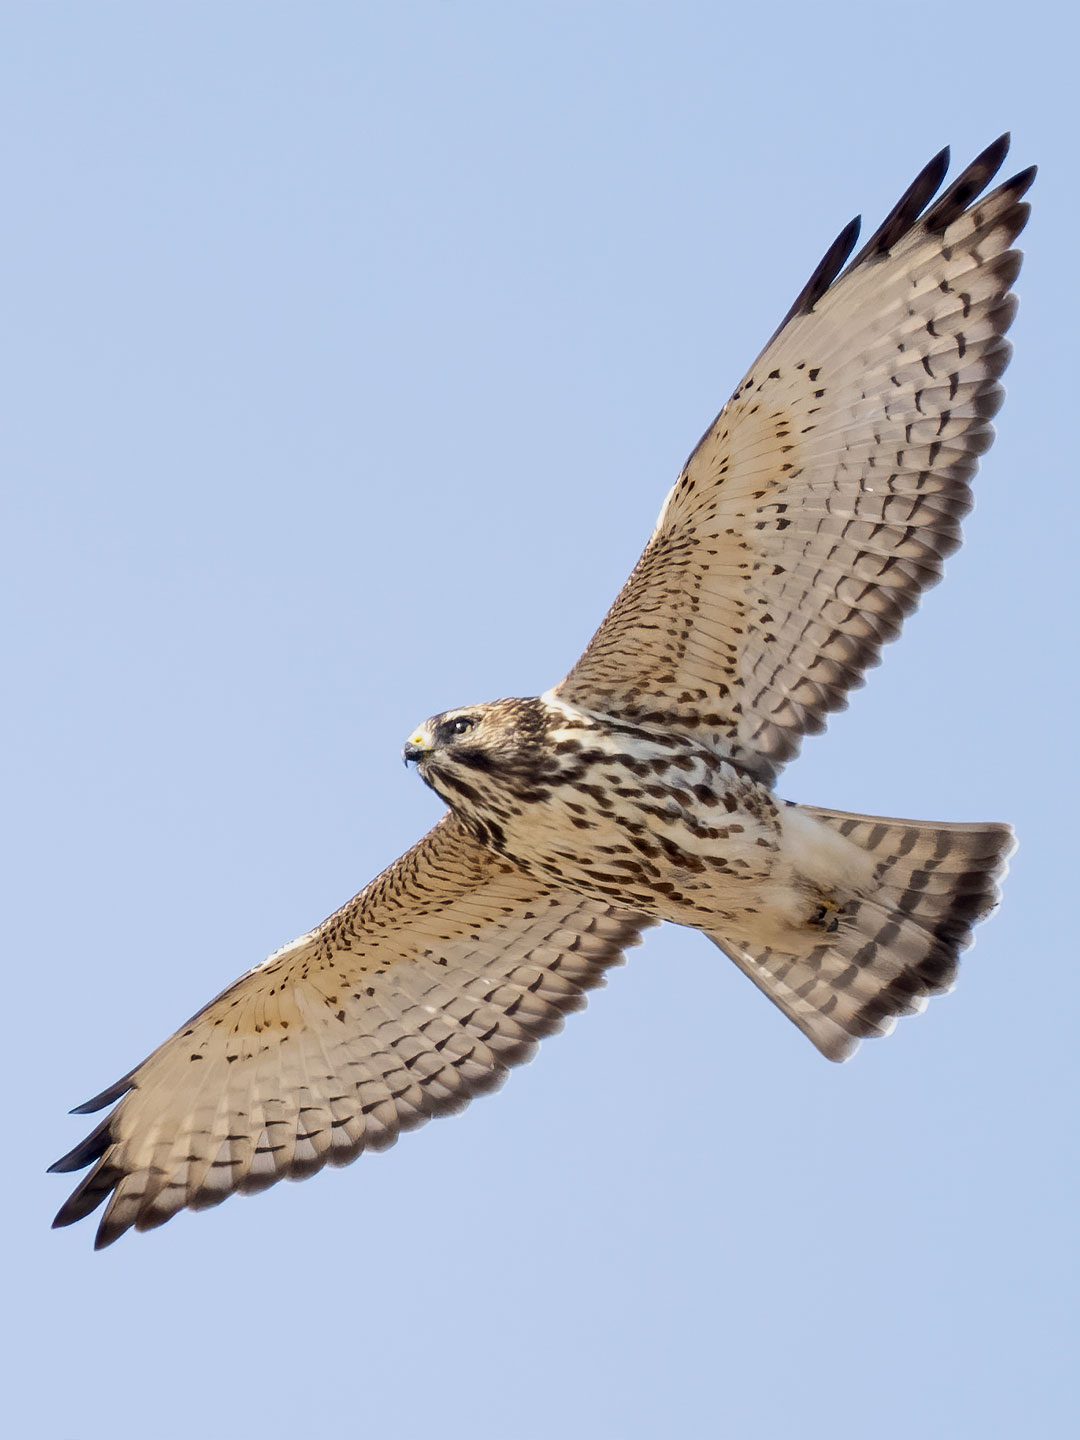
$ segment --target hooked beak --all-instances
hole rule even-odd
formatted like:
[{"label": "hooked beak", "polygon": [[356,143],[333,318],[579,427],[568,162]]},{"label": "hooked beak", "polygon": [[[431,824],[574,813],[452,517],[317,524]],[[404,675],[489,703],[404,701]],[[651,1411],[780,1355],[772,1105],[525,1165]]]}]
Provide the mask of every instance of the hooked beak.
[{"label": "hooked beak", "polygon": [[421,729],[410,736],[403,749],[402,754],[403,761],[406,767],[411,763],[418,763],[428,756],[433,748],[430,738],[425,730]]}]

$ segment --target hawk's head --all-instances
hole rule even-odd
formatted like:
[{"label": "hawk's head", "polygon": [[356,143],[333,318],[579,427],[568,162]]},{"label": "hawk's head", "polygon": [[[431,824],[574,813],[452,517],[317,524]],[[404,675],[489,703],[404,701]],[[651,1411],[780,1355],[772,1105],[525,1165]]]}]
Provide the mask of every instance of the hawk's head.
[{"label": "hawk's head", "polygon": [[416,763],[422,779],[455,809],[475,813],[484,811],[510,792],[528,791],[544,763],[548,722],[547,709],[539,699],[504,699],[489,703],[446,711],[429,719],[410,736],[402,752],[405,764]]}]

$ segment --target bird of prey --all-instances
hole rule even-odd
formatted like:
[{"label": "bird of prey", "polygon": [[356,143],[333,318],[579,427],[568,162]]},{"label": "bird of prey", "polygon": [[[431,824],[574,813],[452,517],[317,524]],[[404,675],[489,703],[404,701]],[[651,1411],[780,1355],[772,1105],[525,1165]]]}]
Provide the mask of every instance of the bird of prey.
[{"label": "bird of prey", "polygon": [[857,254],[858,220],[844,228],[679,474],[640,561],[583,655],[561,682],[538,698],[507,699],[445,711],[418,727],[403,751],[449,811],[414,847],[323,923],[240,978],[130,1072],[77,1111],[113,1110],[53,1171],[90,1170],[55,1218],[66,1226],[107,1203],[95,1243],[160,1225],[184,1207],[197,1209],[391,1145],[401,1133],[495,1088],[658,921],[701,930],[833,1061],[951,987],[973,927],[993,909],[1013,837],[1008,825],[935,823],[842,813],[777,798],[773,784],[806,735],[821,732],[957,548],[979,457],[991,444],[1021,256],[1012,245],[1026,221],[1033,167],[987,192],[1009,148],[1007,135],[988,147],[942,192],[949,152],[931,159]]}]

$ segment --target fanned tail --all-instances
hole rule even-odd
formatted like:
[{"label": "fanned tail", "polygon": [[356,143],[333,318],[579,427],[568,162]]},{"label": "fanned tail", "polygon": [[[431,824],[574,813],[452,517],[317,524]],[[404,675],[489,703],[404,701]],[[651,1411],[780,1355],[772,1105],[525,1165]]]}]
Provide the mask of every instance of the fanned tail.
[{"label": "fanned tail", "polygon": [[1003,824],[950,824],[878,818],[805,806],[797,810],[853,844],[873,864],[871,879],[847,896],[837,886],[836,903],[798,951],[767,948],[732,935],[705,932],[831,1060],[847,1060],[861,1039],[889,1034],[900,1017],[924,1010],[930,996],[948,991],[955,981],[961,952],[971,944],[973,927],[992,912],[999,900],[999,886],[1015,843],[1011,828]]}]

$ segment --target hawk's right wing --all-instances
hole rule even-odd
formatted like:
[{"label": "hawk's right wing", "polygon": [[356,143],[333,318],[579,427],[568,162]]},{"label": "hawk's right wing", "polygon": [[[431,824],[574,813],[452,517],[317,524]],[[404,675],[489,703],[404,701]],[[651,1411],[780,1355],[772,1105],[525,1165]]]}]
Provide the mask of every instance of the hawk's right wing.
[{"label": "hawk's right wing", "polygon": [[554,1032],[653,921],[533,880],[478,844],[451,814],[329,920],[237,981],[121,1081],[79,1109],[82,1114],[119,1102],[97,1129],[51,1169],[69,1171],[93,1167],[56,1216],[56,1225],[71,1224],[110,1198],[98,1231],[97,1246],[108,1245],[127,1229],[159,1226],[181,1209],[213,1206],[235,1191],[259,1191],[285,1176],[299,1178],[392,1144],[400,1133],[440,1114],[454,1112],[501,1083],[509,1067],[531,1057],[540,1038]]},{"label": "hawk's right wing", "polygon": [[857,257],[842,270],[857,240],[858,222],[847,227],[827,253],[777,332],[685,465],[637,567],[586,651],[553,695],[583,709],[683,734],[719,749],[768,782],[856,687],[960,542],[960,522],[971,506],[970,481],[993,436],[990,420],[1003,400],[999,378],[1011,353],[1005,338],[1017,306],[1010,292],[1021,262],[1012,244],[1027,220],[1032,168],[983,196],[1008,149],[1005,136],[976,159],[938,199],[933,199],[947,169],[947,151],[929,163]]}]

